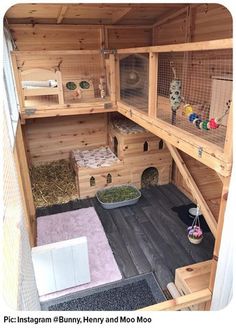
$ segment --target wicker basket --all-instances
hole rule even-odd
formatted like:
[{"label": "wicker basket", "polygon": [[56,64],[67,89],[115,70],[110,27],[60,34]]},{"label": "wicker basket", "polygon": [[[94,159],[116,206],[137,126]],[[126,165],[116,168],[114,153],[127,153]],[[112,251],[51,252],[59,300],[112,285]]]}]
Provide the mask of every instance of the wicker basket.
[{"label": "wicker basket", "polygon": [[203,236],[202,236],[199,238],[193,238],[189,236],[188,237],[189,241],[193,244],[200,244],[203,238]]}]

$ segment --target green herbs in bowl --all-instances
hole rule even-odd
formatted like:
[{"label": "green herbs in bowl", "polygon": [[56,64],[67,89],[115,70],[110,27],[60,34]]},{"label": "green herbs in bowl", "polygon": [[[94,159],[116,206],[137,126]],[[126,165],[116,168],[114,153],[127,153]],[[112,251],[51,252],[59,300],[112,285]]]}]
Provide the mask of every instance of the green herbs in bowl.
[{"label": "green herbs in bowl", "polygon": [[114,208],[129,205],[135,204],[139,199],[141,195],[140,191],[134,186],[130,185],[120,185],[122,186],[117,186],[109,188],[106,188],[97,192],[97,198],[104,208]]}]

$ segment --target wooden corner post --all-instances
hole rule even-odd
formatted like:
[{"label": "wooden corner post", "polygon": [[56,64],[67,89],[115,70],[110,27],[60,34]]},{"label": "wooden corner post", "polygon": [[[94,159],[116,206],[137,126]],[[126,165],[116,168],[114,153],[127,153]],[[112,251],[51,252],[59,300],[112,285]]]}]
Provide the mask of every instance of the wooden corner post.
[{"label": "wooden corner post", "polygon": [[149,86],[148,91],[149,89],[148,96],[148,115],[153,118],[156,118],[157,108],[157,90],[158,70],[158,54],[151,52],[149,54]]},{"label": "wooden corner post", "polygon": [[110,73],[110,96],[111,100],[115,105],[117,100],[116,97],[116,61],[114,53],[109,55]]}]

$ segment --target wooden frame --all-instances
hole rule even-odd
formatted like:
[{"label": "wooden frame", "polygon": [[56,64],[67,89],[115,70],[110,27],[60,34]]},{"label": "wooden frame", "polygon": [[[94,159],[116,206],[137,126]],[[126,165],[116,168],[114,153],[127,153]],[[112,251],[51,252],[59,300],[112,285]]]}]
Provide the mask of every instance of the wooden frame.
[{"label": "wooden frame", "polygon": [[[153,91],[157,86],[156,78],[153,74],[153,68],[157,69],[157,57],[156,53],[160,52],[181,51],[194,51],[232,48],[232,39],[224,39],[204,42],[188,43],[175,45],[144,47],[124,49],[118,50],[117,54],[150,53],[149,81],[153,89],[149,91],[149,109],[148,114],[143,113],[134,108],[123,103],[119,99],[119,62],[113,54],[110,58],[112,100],[117,106],[117,110],[122,114],[139,124],[164,140],[169,148],[181,172],[190,185],[192,190],[205,214],[207,213],[207,221],[212,231],[216,238],[209,288],[159,304],[144,308],[143,311],[156,310],[178,310],[192,305],[210,301],[213,289],[218,257],[226,203],[227,198],[227,194],[232,163],[231,159],[232,151],[232,125],[227,131],[225,149],[216,146],[213,144],[201,139],[198,140],[189,133],[184,132],[180,129],[172,126],[155,117],[155,109],[154,105],[157,101],[155,94]],[[206,207],[205,202],[200,194],[196,185],[186,169],[182,160],[176,148],[180,149],[216,171],[221,177],[224,184],[221,201],[221,207],[217,226],[215,219]],[[50,109],[51,116],[66,115],[81,113],[81,107],[85,113],[106,112],[114,111],[116,108],[104,110],[104,103],[100,102],[98,108],[94,110],[94,104],[82,104],[70,106],[70,113],[65,107]],[[63,55],[80,54],[98,54],[98,51],[41,51],[36,54],[50,55],[59,54]],[[30,116],[23,112],[22,115],[24,119],[31,118],[45,117],[49,115],[48,109],[44,109],[35,113]],[[26,186],[23,184],[24,195],[27,196],[27,190],[30,186],[26,171],[25,173]],[[13,52],[13,63],[14,71],[17,70],[16,59],[17,52]],[[204,151],[200,159],[198,155],[199,144],[203,144]],[[22,136],[19,135],[18,156],[23,144]],[[34,213],[30,200],[27,207],[33,217]],[[32,52],[22,52],[26,57],[32,55]],[[26,167],[24,158],[21,164]],[[19,82],[16,78],[16,83],[19,88]]]},{"label": "wooden frame", "polygon": [[[178,310],[196,304],[206,302],[206,309],[210,309],[212,291],[213,291],[218,258],[224,219],[224,215],[226,204],[232,165],[232,104],[228,118],[228,122],[225,143],[223,148],[217,146],[193,135],[169,124],[155,117],[155,105],[157,102],[156,98],[157,82],[155,76],[152,71],[153,67],[157,70],[153,58],[153,54],[161,52],[170,52],[175,51],[179,52],[224,49],[232,49],[232,39],[224,39],[222,40],[215,40],[203,42],[187,43],[175,45],[144,47],[125,49],[118,50],[118,55],[138,53],[149,53],[149,85],[149,101],[148,114],[119,100],[117,103],[117,108],[120,113],[129,118],[163,139],[168,147],[172,156],[176,163],[179,170],[186,181],[198,203],[212,232],[215,237],[215,243],[209,283],[209,288],[174,299],[142,309],[143,311],[158,310]],[[220,212],[217,220],[215,219],[202,195],[178,151],[178,148],[216,171],[223,183],[223,187],[220,205]],[[203,149],[203,152],[199,158],[199,149],[200,145]],[[190,38],[189,33],[190,25],[186,33],[186,38]],[[191,14],[187,9],[187,16]]]},{"label": "wooden frame", "polygon": [[223,39],[206,41],[176,44],[175,44],[159,46],[141,47],[124,49],[118,49],[117,52],[119,54],[125,54],[142,53],[157,52],[155,53],[168,52],[174,52],[195,51],[210,50],[225,49],[229,49],[233,48],[233,41],[232,37],[227,39]]}]

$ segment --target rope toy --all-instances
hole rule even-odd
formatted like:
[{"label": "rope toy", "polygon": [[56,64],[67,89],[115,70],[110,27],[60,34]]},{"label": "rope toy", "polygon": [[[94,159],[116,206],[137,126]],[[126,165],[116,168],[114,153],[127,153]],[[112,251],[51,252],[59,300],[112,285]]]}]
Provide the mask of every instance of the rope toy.
[{"label": "rope toy", "polygon": [[216,129],[220,126],[223,118],[228,114],[230,107],[231,100],[229,100],[226,104],[227,108],[222,116],[218,118],[212,118],[208,120],[202,120],[200,116],[196,113],[194,112],[193,107],[189,104],[187,104],[184,106],[182,114],[186,116],[190,122],[194,125],[199,129],[205,130]]},{"label": "rope toy", "polygon": [[174,77],[174,78],[170,83],[169,97],[172,113],[172,124],[175,124],[176,122],[176,112],[179,108],[182,100],[181,97],[181,80],[178,79],[176,73],[173,62],[170,62],[170,64]]}]

